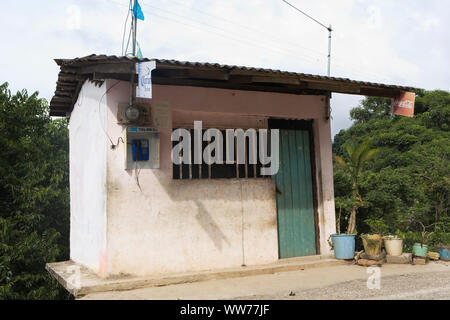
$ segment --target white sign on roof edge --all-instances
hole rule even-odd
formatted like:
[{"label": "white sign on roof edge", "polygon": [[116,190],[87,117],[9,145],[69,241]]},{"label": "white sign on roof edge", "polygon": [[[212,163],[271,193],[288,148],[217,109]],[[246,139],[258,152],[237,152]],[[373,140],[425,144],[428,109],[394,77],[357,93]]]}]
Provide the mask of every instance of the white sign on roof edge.
[{"label": "white sign on roof edge", "polygon": [[136,98],[145,98],[152,99],[152,82],[151,73],[156,67],[156,61],[150,61],[148,62],[136,63],[136,71],[138,75],[138,85],[136,89]]}]

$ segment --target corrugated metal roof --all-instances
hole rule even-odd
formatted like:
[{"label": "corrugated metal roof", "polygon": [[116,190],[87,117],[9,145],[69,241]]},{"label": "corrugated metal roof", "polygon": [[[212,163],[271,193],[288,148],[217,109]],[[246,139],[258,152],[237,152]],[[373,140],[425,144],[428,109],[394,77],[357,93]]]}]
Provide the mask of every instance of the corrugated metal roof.
[{"label": "corrugated metal roof", "polygon": [[[255,90],[274,91],[278,91],[282,82],[270,82],[275,77],[282,79],[295,79],[295,81],[309,83],[316,83],[315,89],[319,88],[323,91],[349,93],[358,94],[358,91],[352,91],[346,92],[345,86],[352,86],[352,88],[362,88],[361,94],[387,96],[392,96],[393,92],[406,91],[412,91],[416,90],[415,88],[403,86],[352,80],[347,78],[331,77],[309,74],[284,71],[272,69],[250,67],[212,63],[193,62],[162,59],[141,59],[134,57],[124,57],[101,55],[97,55],[93,54],[85,57],[81,57],[73,59],[55,59],[55,61],[61,68],[58,79],[56,91],[50,105],[51,109],[51,114],[57,116],[64,116],[66,112],[70,112],[77,98],[80,89],[83,82],[91,76],[80,73],[80,68],[89,66],[100,67],[106,64],[114,66],[114,64],[131,66],[138,62],[152,61],[156,61],[156,70],[165,70],[178,69],[208,71],[206,70],[228,72],[232,74],[261,76],[268,77],[269,80],[264,80],[265,85],[262,89],[251,83],[241,87],[245,90],[252,90],[253,86]],[[161,84],[169,84],[192,85],[192,78],[186,77],[186,81],[181,81],[178,76],[177,82],[170,83],[170,76],[166,76]],[[205,86],[212,86],[221,87],[220,82],[205,83],[204,78],[202,82],[194,83],[194,85]],[[288,90],[293,90],[292,83],[286,84],[283,92],[291,92]],[[336,86],[343,86],[343,90],[337,90]],[[239,85],[235,84],[233,88],[240,89]],[[385,89],[384,93],[380,89]]]}]

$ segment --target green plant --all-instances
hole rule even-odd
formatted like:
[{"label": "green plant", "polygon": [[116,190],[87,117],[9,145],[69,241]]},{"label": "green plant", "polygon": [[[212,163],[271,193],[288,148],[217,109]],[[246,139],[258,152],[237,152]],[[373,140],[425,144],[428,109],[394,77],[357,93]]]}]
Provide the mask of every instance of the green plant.
[{"label": "green plant", "polygon": [[406,251],[411,252],[414,243],[420,242],[421,237],[420,232],[410,231],[406,231],[397,230],[396,233],[399,237],[403,239],[404,249]]},{"label": "green plant", "polygon": [[435,224],[433,224],[428,226],[425,226],[422,222],[418,221],[416,222],[421,225],[422,229],[421,236],[421,242],[420,240],[421,245],[428,244],[431,240],[433,236],[434,232],[432,232],[426,231],[426,228],[430,227]]},{"label": "green plant", "polygon": [[347,197],[336,197],[335,200],[335,206],[338,210],[337,209],[336,226],[336,232],[337,234],[341,234],[341,224],[343,219],[348,221],[348,215],[345,215],[346,212],[351,212],[351,210],[353,206],[353,200]]},{"label": "green plant", "polygon": [[[351,141],[356,145],[368,138],[373,138],[371,148],[381,148],[380,153],[365,167],[359,181],[360,192],[364,200],[364,206],[357,209],[356,228],[361,233],[370,233],[369,228],[363,221],[369,218],[382,218],[389,227],[388,234],[396,234],[404,240],[404,252],[410,252],[413,244],[421,242],[421,226],[417,223],[411,224],[406,221],[411,212],[411,218],[419,220],[425,225],[437,224],[426,231],[435,231],[428,246],[450,245],[450,147],[450,92],[438,90],[432,91],[419,90],[416,94],[415,116],[411,118],[390,115],[391,100],[371,97],[364,98],[359,107],[353,109],[351,117],[354,123],[348,129],[340,131],[333,139],[333,154],[348,160],[345,144]],[[353,198],[350,180],[346,171],[334,160],[334,193],[336,198],[344,197]],[[345,218],[351,213],[342,208],[341,226],[347,226]],[[362,244],[357,237],[357,249]],[[336,205],[336,216],[340,207]]]},{"label": "green plant", "polygon": [[388,230],[388,226],[386,225],[382,219],[367,219],[363,221],[369,226],[369,228],[371,233],[376,234],[384,235],[387,231]]},{"label": "green plant", "polygon": [[442,220],[435,225],[435,229],[432,241],[432,244],[434,248],[438,246],[446,245],[450,245],[450,217],[443,217]]},{"label": "green plant", "polygon": [[362,142],[358,147],[354,148],[348,144],[345,145],[350,161],[346,162],[339,156],[335,155],[334,158],[337,162],[346,172],[350,177],[353,194],[353,202],[346,234],[352,234],[356,233],[356,215],[358,208],[363,206],[363,201],[359,189],[359,178],[363,167],[379,153],[380,149],[370,149],[371,138],[369,138]]},{"label": "green plant", "polygon": [[0,85],[0,236],[0,300],[9,299],[64,299],[69,297],[67,291],[55,281],[45,269],[45,263],[69,259],[69,224],[70,218],[69,203],[69,144],[67,123],[66,119],[55,120],[50,117],[48,105],[45,100],[38,97],[38,93],[28,94],[25,89],[12,95],[7,83]]}]

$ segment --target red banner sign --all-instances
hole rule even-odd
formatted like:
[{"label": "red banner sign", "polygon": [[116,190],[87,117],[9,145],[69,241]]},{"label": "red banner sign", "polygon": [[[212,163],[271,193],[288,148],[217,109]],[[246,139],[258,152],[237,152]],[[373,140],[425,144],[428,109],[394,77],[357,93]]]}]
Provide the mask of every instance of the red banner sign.
[{"label": "red banner sign", "polygon": [[399,97],[393,99],[391,109],[392,113],[395,114],[403,116],[411,117],[415,116],[414,115],[415,93],[411,92],[402,92]]}]

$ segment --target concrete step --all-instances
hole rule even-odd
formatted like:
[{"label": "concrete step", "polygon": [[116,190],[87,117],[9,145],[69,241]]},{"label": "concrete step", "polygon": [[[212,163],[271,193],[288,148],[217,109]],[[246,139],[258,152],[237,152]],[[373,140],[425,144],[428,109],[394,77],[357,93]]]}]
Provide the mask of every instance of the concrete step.
[{"label": "concrete step", "polygon": [[271,264],[252,266],[246,266],[235,268],[219,269],[206,271],[172,274],[139,277],[127,275],[122,275],[102,278],[87,268],[72,261],[68,261],[46,264],[46,270],[62,285],[71,293],[75,296],[80,296],[96,292],[127,290],[156,286],[162,286],[210,280],[240,277],[265,274],[270,274],[289,271],[301,270],[320,267],[352,264],[352,262],[342,260],[338,260],[323,256],[298,257],[297,258],[283,259]]}]

